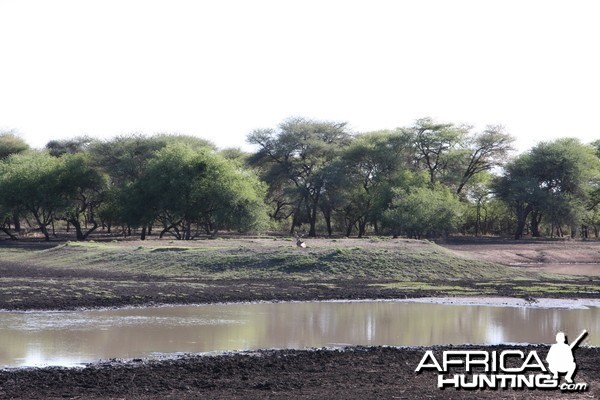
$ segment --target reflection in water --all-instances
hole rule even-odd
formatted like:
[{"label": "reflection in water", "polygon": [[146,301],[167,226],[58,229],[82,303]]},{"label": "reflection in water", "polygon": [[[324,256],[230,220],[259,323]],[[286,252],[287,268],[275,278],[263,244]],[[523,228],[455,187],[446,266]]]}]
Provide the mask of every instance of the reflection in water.
[{"label": "reflection in water", "polygon": [[583,344],[600,346],[600,319],[600,307],[585,309],[575,309],[450,305],[412,302],[377,301],[373,302],[310,302],[263,304],[231,304],[66,312],[0,312],[0,366],[71,365],[103,359],[150,357],[167,353],[198,352],[251,349],[323,347],[347,344],[366,345],[427,346],[437,344],[553,343],[556,332],[562,329],[574,338],[585,328],[592,333]]}]

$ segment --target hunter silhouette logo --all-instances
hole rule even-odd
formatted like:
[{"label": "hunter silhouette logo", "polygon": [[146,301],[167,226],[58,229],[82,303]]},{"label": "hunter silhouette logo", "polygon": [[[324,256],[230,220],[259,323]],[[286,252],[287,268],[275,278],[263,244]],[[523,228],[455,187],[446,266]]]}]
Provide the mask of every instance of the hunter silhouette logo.
[{"label": "hunter silhouette logo", "polygon": [[[588,384],[583,382],[575,383],[573,379],[577,366],[572,352],[583,340],[588,334],[586,329],[569,345],[566,341],[565,333],[559,331],[556,335],[556,343],[552,345],[546,357],[547,367],[534,349],[526,354],[522,350],[510,349],[499,351],[473,350],[444,350],[440,363],[431,349],[426,351],[415,371],[419,372],[430,369],[438,371],[437,387],[441,389],[450,388],[475,390],[480,389],[537,389],[554,390],[559,389],[564,392],[574,392],[588,390]],[[454,368],[459,368],[464,370],[453,374],[449,371]],[[560,384],[560,374],[565,374],[565,382]],[[481,371],[475,372],[475,368]]]},{"label": "hunter silhouette logo", "polygon": [[587,335],[587,330],[584,330],[574,342],[570,346],[566,342],[566,338],[564,332],[558,332],[556,335],[556,344],[553,344],[550,349],[546,358],[549,370],[553,373],[553,379],[559,379],[559,373],[567,373],[565,378],[567,383],[573,383],[573,376],[577,368],[574,357],[572,352]]}]

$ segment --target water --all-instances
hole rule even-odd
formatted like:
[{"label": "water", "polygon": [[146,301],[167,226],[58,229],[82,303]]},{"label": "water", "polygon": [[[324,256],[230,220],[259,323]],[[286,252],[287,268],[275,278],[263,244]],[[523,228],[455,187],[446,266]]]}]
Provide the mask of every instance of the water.
[{"label": "water", "polygon": [[56,365],[70,366],[113,358],[150,358],[174,353],[283,348],[327,347],[345,345],[383,345],[406,346],[446,344],[553,343],[557,330],[565,330],[572,340],[584,329],[591,331],[584,345],[600,346],[600,302],[579,309],[565,308],[563,303],[548,308],[480,305],[459,305],[404,301],[372,301],[368,302],[315,302],[206,305],[63,312],[0,312],[0,367]]}]

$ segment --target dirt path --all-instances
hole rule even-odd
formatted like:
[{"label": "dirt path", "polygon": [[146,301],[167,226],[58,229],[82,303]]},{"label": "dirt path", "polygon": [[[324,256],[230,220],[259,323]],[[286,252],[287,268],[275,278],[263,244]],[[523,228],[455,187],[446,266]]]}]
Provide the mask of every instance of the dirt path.
[{"label": "dirt path", "polygon": [[548,273],[568,275],[589,276],[600,277],[600,263],[588,264],[551,264],[536,264],[524,265],[522,266],[533,270],[542,271]]},{"label": "dirt path", "polygon": [[457,254],[475,259],[528,268],[538,271],[571,275],[600,276],[600,241],[593,240],[587,241],[576,241],[562,240],[558,241],[528,240],[519,241],[494,239],[455,238],[441,245]]}]

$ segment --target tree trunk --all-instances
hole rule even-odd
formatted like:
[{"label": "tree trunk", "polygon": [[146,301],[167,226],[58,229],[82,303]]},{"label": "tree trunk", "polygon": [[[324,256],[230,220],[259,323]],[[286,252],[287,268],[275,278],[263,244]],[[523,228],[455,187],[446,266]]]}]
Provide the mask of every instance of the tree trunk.
[{"label": "tree trunk", "polygon": [[20,219],[18,211],[15,211],[13,214],[13,223],[15,232],[20,233],[21,229]]},{"label": "tree trunk", "polygon": [[346,237],[350,237],[352,231],[354,226],[354,223],[348,223],[346,230]]},{"label": "tree trunk", "polygon": [[331,237],[332,235],[331,215],[331,212],[323,212],[324,218],[325,219],[328,236]]},{"label": "tree trunk", "polygon": [[50,241],[50,234],[46,226],[42,224],[39,225],[41,231],[43,234],[45,238],[45,241]]},{"label": "tree trunk", "polygon": [[358,226],[358,238],[362,238],[364,236],[366,229],[367,219],[365,218],[363,219],[359,219]]},{"label": "tree trunk", "polygon": [[316,223],[318,208],[319,194],[317,194],[314,198],[312,203],[312,207],[309,208],[309,220],[310,224],[309,237],[316,237]]},{"label": "tree trunk", "polygon": [[517,226],[514,237],[517,240],[522,238],[524,232],[527,219],[528,215],[532,210],[532,208],[529,204],[528,206],[517,210]]},{"label": "tree trunk", "polygon": [[141,233],[140,240],[144,240],[146,239],[146,235],[147,227],[146,225],[143,225]]},{"label": "tree trunk", "polygon": [[185,222],[185,227],[184,240],[190,240],[191,238],[191,225],[192,225],[191,221],[187,220]]},{"label": "tree trunk", "polygon": [[479,201],[477,202],[476,213],[475,233],[475,237],[479,236],[480,227],[481,221],[481,202]]},{"label": "tree trunk", "polygon": [[541,221],[542,217],[541,213],[537,211],[533,211],[532,213],[531,211],[530,230],[531,228],[532,237],[540,237],[541,235],[539,229],[539,225]]},{"label": "tree trunk", "polygon": [[5,234],[9,236],[11,240],[18,240],[18,237],[12,234],[8,229],[4,228],[0,228]]},{"label": "tree trunk", "polygon": [[86,226],[86,232],[84,233],[80,222],[76,219],[70,219],[68,222],[74,226],[76,233],[76,237],[78,241],[82,241],[86,240],[88,236],[98,228],[98,226],[97,222],[93,221],[92,220],[93,226],[90,228]]},{"label": "tree trunk", "polygon": [[297,226],[297,219],[298,209],[293,213],[292,220],[292,221],[290,229],[290,235],[294,235],[296,224]]}]

